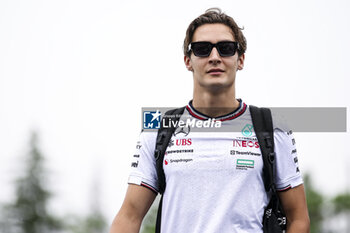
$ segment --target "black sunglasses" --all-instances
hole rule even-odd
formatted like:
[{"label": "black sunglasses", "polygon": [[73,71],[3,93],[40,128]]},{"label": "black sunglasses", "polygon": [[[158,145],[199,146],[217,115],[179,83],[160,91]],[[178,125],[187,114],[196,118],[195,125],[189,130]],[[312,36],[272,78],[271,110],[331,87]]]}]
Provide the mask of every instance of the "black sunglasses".
[{"label": "black sunglasses", "polygon": [[210,42],[192,42],[189,46],[189,52],[193,50],[194,55],[198,57],[208,57],[211,53],[211,52],[214,46],[215,47],[220,55],[220,56],[224,57],[233,56],[238,48],[238,42],[230,41],[222,41],[215,44],[213,44]]}]

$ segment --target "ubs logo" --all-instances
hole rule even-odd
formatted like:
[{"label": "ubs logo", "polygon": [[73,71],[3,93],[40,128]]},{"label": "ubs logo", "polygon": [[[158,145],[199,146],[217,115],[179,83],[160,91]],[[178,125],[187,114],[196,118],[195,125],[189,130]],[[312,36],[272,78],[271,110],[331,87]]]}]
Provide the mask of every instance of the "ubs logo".
[{"label": "ubs logo", "polygon": [[175,141],[173,140],[170,141],[168,146],[171,147],[175,144],[177,146],[188,146],[192,145],[192,139],[190,138],[185,139],[187,138],[183,139],[176,139]]},{"label": "ubs logo", "polygon": [[192,139],[190,138],[188,139],[176,139],[176,143],[174,143],[178,146],[188,146],[192,145]]}]

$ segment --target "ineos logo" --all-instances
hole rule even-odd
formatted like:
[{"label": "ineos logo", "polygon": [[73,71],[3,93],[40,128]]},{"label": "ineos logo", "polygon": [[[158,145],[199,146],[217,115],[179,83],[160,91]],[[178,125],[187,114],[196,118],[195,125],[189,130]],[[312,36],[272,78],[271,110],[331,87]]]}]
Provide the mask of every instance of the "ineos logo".
[{"label": "ineos logo", "polygon": [[260,143],[251,141],[243,140],[233,140],[233,146],[236,147],[244,147],[259,148],[259,144]]}]

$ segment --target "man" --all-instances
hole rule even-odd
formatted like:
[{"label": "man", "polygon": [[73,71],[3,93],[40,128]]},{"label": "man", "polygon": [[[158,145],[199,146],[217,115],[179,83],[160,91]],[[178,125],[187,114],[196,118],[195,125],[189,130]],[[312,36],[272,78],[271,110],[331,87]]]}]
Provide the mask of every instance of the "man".
[{"label": "man", "polygon": [[[161,233],[211,233],[242,232],[261,233],[263,213],[269,201],[269,197],[265,190],[262,175],[263,163],[259,145],[252,129],[252,121],[246,104],[235,96],[235,84],[236,72],[244,67],[246,41],[240,29],[232,18],[223,13],[218,9],[209,9],[206,13],[200,16],[189,25],[184,43],[184,61],[187,69],[193,73],[194,90],[193,99],[186,107],[184,114],[189,120],[204,121],[214,118],[223,127],[239,129],[225,132],[208,132],[196,131],[191,128],[175,132],[166,152],[163,166],[166,178],[166,187],[163,197]],[[124,202],[111,227],[110,233],[138,233],[144,217],[158,193],[157,172],[155,166],[154,150],[157,132],[143,132],[140,136],[134,166],[129,179],[129,185]],[[287,233],[309,233],[309,221],[302,179],[298,168],[295,145],[290,131],[274,121],[276,164],[277,173],[275,179],[280,198],[288,220]]]}]

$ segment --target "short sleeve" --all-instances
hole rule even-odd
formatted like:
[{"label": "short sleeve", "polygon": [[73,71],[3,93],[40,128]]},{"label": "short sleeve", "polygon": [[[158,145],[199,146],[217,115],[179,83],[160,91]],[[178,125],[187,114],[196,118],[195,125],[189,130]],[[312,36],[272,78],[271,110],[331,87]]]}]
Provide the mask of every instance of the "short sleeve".
[{"label": "short sleeve", "polygon": [[276,172],[275,181],[277,190],[280,191],[289,190],[287,189],[293,188],[303,183],[302,177],[299,168],[298,154],[297,152],[295,139],[291,129],[290,131],[284,121],[281,122],[280,119],[276,120],[276,124],[274,118],[274,139],[275,143],[276,163]]},{"label": "short sleeve", "polygon": [[131,166],[131,170],[128,181],[129,184],[134,184],[143,186],[148,188],[157,193],[158,193],[158,186],[156,166],[156,162],[154,156],[155,144],[157,132],[141,132],[139,139],[136,146],[135,152],[133,155]]}]

